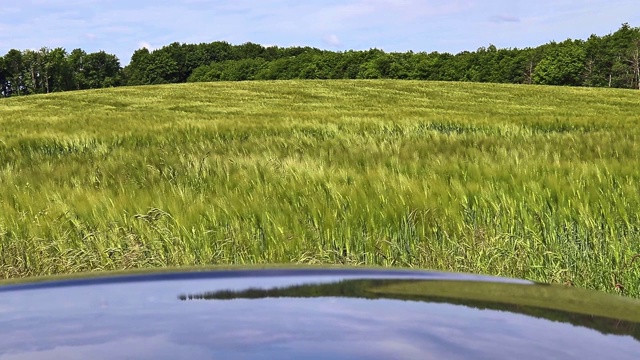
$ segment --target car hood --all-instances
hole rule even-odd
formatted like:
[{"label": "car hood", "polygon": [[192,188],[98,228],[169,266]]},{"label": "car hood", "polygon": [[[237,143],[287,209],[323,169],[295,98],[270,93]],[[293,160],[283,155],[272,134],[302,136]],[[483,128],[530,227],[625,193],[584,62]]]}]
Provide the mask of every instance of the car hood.
[{"label": "car hood", "polygon": [[61,279],[40,279],[0,285],[0,359],[107,359],[130,358],[140,359],[187,358],[260,359],[285,358],[349,359],[353,358],[392,359],[484,359],[595,358],[636,359],[640,353],[640,301],[588,290],[541,284],[520,280],[452,273],[399,270],[330,268],[255,269],[217,269],[179,270],[130,274],[100,274]]}]

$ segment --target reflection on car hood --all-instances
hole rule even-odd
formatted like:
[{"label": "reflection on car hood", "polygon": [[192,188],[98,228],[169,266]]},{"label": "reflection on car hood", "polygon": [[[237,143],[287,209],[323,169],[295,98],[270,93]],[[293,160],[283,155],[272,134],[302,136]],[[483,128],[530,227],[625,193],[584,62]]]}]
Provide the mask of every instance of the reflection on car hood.
[{"label": "reflection on car hood", "polygon": [[391,270],[299,268],[295,269],[215,270],[163,272],[78,278],[0,285],[0,359],[223,358],[227,359],[324,358],[422,359],[581,358],[637,359],[640,352],[640,301],[586,290],[538,284],[527,281],[461,274]]}]

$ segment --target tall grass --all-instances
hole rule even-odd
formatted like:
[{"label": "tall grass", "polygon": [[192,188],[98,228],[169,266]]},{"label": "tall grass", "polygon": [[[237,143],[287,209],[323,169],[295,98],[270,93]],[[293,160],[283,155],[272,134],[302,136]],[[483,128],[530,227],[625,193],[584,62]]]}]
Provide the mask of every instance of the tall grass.
[{"label": "tall grass", "polygon": [[621,90],[399,81],[284,81],[174,85],[76,92],[0,100],[0,277],[7,278],[85,271],[209,264],[303,263],[402,266],[491,274],[551,282],[640,296],[640,246],[640,103],[637,92]]}]

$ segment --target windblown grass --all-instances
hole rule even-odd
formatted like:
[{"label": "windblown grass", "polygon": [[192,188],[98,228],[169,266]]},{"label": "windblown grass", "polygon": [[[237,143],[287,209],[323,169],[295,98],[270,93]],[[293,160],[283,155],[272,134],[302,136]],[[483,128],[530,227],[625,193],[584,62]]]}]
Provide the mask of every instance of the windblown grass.
[{"label": "windblown grass", "polygon": [[621,90],[399,81],[286,81],[172,85],[75,92],[0,100],[0,277],[7,278],[88,271],[192,265],[289,263],[403,266],[490,274],[557,283],[640,296],[640,259],[633,261],[640,252],[640,106],[638,92]]}]

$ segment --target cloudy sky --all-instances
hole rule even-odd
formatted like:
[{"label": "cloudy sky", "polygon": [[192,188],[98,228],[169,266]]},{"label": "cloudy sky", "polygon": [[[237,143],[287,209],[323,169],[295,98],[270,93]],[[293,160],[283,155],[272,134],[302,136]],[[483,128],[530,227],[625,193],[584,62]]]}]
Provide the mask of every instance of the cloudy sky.
[{"label": "cloudy sky", "polygon": [[517,47],[536,46],[552,40],[561,41],[571,37],[585,39],[592,34],[604,35],[613,32],[626,22],[635,27],[640,26],[639,0],[323,0],[13,0],[0,0],[0,56],[12,49],[35,49],[43,47],[81,48],[89,52],[104,50],[119,57],[123,65],[128,63],[133,51],[142,47],[153,49],[174,42],[196,43],[223,40],[235,44],[250,42],[266,45],[291,46],[301,45],[336,50],[380,48],[386,51],[435,51],[455,53],[493,44],[499,47]]}]

